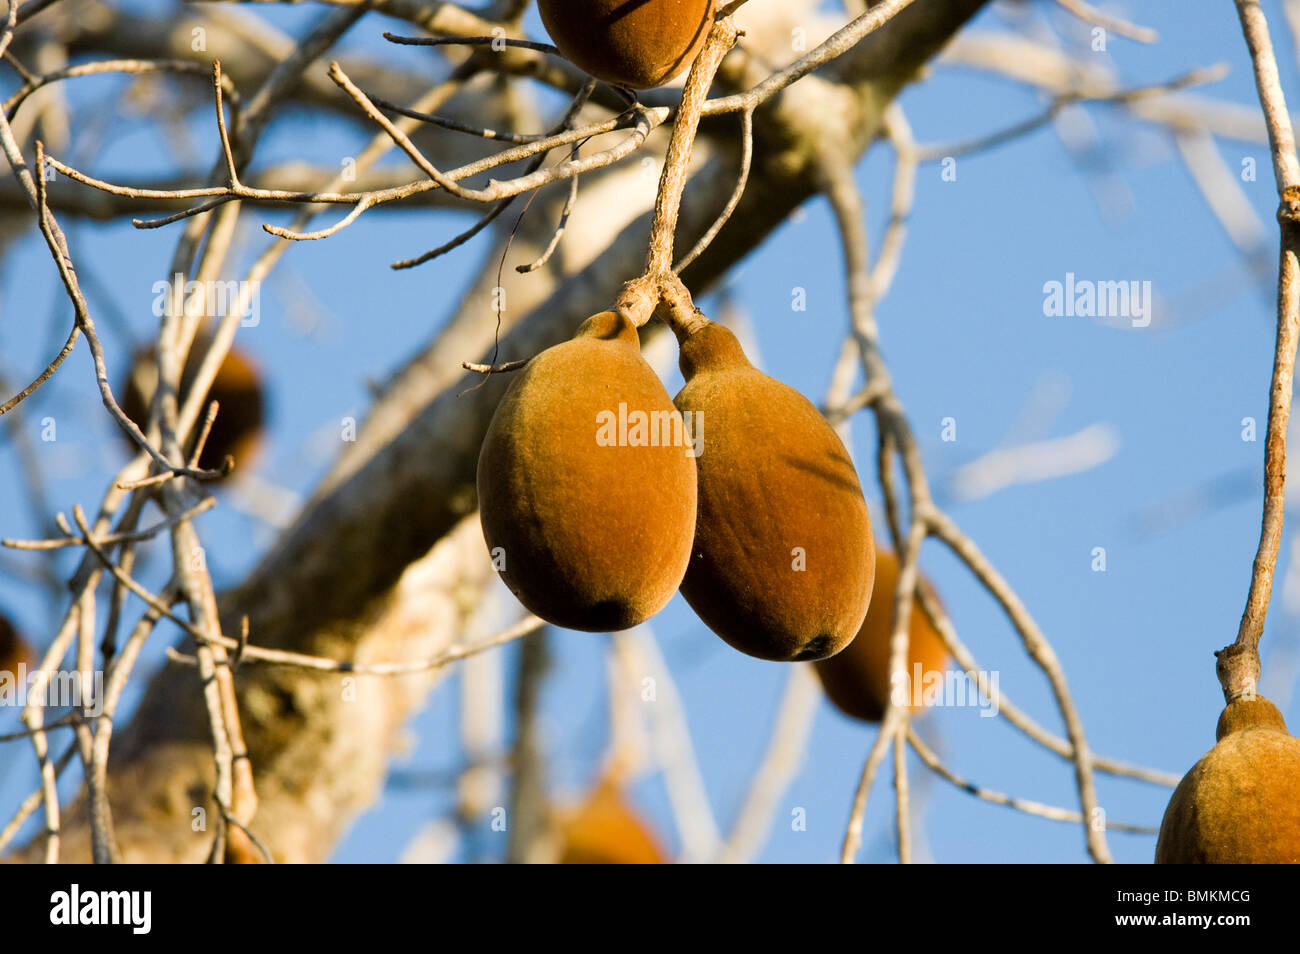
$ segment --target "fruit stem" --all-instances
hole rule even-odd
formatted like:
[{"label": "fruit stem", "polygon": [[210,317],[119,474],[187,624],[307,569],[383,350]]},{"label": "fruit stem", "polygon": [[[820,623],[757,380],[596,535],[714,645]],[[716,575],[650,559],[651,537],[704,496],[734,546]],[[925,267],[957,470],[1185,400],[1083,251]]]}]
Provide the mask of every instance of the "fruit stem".
[{"label": "fruit stem", "polygon": [[652,316],[657,316],[672,329],[680,343],[710,322],[694,305],[690,291],[676,274],[669,272],[662,274],[646,274],[624,285],[614,308],[636,327],[643,327]]},{"label": "fruit stem", "polygon": [[1265,490],[1260,534],[1246,606],[1235,643],[1218,652],[1216,670],[1226,701],[1254,697],[1260,670],[1258,647],[1264,626],[1282,534],[1285,510],[1287,433],[1290,417],[1297,347],[1300,336],[1300,160],[1266,20],[1256,0],[1235,0],[1255,75],[1257,92],[1266,122],[1279,199],[1278,218],[1281,234],[1277,305],[1277,326],[1265,448]]},{"label": "fruit stem", "polygon": [[672,270],[674,237],[693,146],[703,108],[718,67],[737,40],[738,33],[729,16],[715,22],[690,70],[677,115],[657,194],[645,271],[646,276],[667,274]]},{"label": "fruit stem", "polygon": [[694,306],[692,297],[687,287],[677,276],[670,273],[660,281],[660,301],[655,313],[667,324],[671,327],[679,342],[683,342],[701,328],[710,323],[708,318]]}]

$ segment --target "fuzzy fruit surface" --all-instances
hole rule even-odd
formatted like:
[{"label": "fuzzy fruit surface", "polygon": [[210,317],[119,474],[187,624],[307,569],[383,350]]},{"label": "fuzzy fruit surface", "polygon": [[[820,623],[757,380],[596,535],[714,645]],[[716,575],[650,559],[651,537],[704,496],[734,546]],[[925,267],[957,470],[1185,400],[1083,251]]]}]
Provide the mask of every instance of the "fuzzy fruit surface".
[{"label": "fuzzy fruit surface", "polygon": [[607,82],[639,90],[661,86],[687,69],[699,51],[712,24],[713,0],[539,0],[538,8],[546,30],[565,57],[591,75]]},{"label": "fuzzy fruit surface", "polygon": [[559,864],[664,864],[666,858],[654,834],[628,803],[625,797],[613,783],[607,781],[599,784],[583,804],[563,817],[560,826],[561,853]]},{"label": "fuzzy fruit surface", "polygon": [[1281,712],[1265,698],[1230,702],[1219,719],[1216,744],[1185,776],[1176,789],[1164,814],[1154,858],[1158,864],[1261,864],[1300,863],[1300,740],[1288,734]]},{"label": "fuzzy fruit surface", "polygon": [[[843,713],[853,718],[870,722],[880,722],[889,703],[891,688],[889,661],[894,605],[900,568],[896,553],[881,548],[876,553],[874,588],[865,620],[852,642],[834,657],[816,662],[814,668],[830,701]],[[947,668],[948,654],[941,637],[917,601],[913,606],[909,628],[907,675],[909,682],[905,684],[909,700],[925,688],[913,686],[916,665],[920,664],[923,677]],[[933,597],[935,591],[923,577],[920,585]],[[916,712],[919,706],[909,706]]]},{"label": "fuzzy fruit surface", "polygon": [[842,442],[815,406],[798,392],[752,367],[731,331],[711,322],[682,342],[680,364],[687,383],[674,400],[680,410],[702,415],[705,437],[699,459],[699,508],[692,558],[680,591],[707,626],[733,647],[754,657],[779,661],[814,660],[834,655],[847,645],[862,624],[872,592],[875,559],[869,513],[854,467]]},{"label": "fuzzy fruit surface", "polygon": [[[251,358],[244,352],[232,347],[219,368],[204,405],[215,399],[219,404],[219,409],[198,464],[201,469],[215,470],[221,467],[227,455],[233,456],[237,464],[245,465],[253,455],[260,439],[265,418],[265,399],[260,373]],[[137,352],[123,390],[122,411],[144,431],[157,380],[155,348],[151,347]],[[206,349],[206,343],[199,339],[191,349],[182,374],[179,402],[185,401]],[[202,413],[193,433],[196,440],[203,418]],[[132,453],[137,446],[127,437]]]},{"label": "fuzzy fruit surface", "polygon": [[658,376],[641,355],[636,327],[611,311],[588,318],[574,338],[536,355],[516,376],[493,416],[479,454],[477,483],[481,520],[487,545],[506,585],[531,612],[560,627],[594,632],[619,631],[646,621],[666,604],[681,581],[689,560],[696,516],[696,464],[685,448],[660,439],[657,445],[599,440],[602,418],[618,413],[621,405],[659,421],[665,434],[682,421]]}]

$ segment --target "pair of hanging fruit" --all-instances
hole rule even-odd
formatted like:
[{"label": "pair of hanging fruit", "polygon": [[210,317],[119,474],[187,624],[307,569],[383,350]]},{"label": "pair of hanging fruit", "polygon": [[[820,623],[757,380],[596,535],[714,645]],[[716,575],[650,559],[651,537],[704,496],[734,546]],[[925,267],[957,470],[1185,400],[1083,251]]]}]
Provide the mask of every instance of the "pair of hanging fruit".
[{"label": "pair of hanging fruit", "polygon": [[735,648],[759,658],[784,661],[820,659],[837,653],[859,632],[870,600],[875,558],[867,506],[849,454],[818,410],[801,394],[752,367],[731,331],[708,321],[682,340],[679,362],[687,384],[673,400],[641,354],[635,324],[617,312],[604,312],[586,320],[573,338],[530,359],[499,404],[482,445],[476,481],[485,539],[505,582],[527,608],[557,626],[596,632],[629,628],[655,615],[678,589],[707,626]]},{"label": "pair of hanging fruit", "polygon": [[[804,396],[754,369],[730,331],[706,321],[680,342],[685,387],[673,400],[640,353],[636,325],[618,312],[603,312],[585,321],[574,338],[531,359],[496,409],[480,452],[477,485],[483,531],[499,573],[525,606],[555,625],[589,631],[624,630],[657,614],[678,588],[708,627],[737,649],[767,660],[812,660],[834,655],[852,639],[864,619],[871,594],[874,554],[867,506],[848,452],[817,409]],[[714,0],[539,0],[540,17],[561,53],[596,77],[629,88],[656,87],[682,72],[696,57],[714,21]]]}]

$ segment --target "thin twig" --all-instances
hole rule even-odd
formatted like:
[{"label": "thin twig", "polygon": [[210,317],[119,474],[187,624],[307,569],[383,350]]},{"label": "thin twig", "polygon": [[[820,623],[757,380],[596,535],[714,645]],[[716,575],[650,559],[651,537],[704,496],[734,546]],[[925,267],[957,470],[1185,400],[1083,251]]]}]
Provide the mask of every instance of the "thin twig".
[{"label": "thin twig", "polygon": [[[1093,756],[1087,745],[1081,720],[1069,690],[1059,659],[1016,593],[967,536],[963,535],[950,518],[936,510],[928,515],[929,531],[947,544],[997,600],[1020,635],[1026,651],[1047,677],[1064,721],[1073,751],[1076,779],[1084,815],[1090,819],[1101,817],[1093,773]],[[1104,838],[1104,828],[1099,829],[1090,822],[1084,825],[1090,854],[1101,864],[1110,861]]]},{"label": "thin twig", "polygon": [[[460,197],[479,202],[493,202],[614,164],[639,149],[650,132],[662,125],[672,113],[667,107],[637,108],[628,116],[618,117],[507,149],[440,174],[443,180],[454,182],[604,133],[627,130],[630,134],[616,146],[588,156],[577,162],[561,163],[513,180],[492,180],[487,188],[479,190],[460,190]],[[87,175],[49,156],[46,162],[68,178],[109,194],[138,199],[175,200],[202,198],[208,201],[157,220],[132,219],[136,228],[151,229],[200,215],[234,200],[258,202],[354,205],[365,201],[372,208],[443,187],[436,179],[423,179],[394,187],[354,193],[331,191],[297,191],[255,188],[245,185],[214,184],[188,189],[146,189],[119,185]]]},{"label": "thin twig", "polygon": [[1256,0],[1235,0],[1254,71],[1257,91],[1266,121],[1279,200],[1278,218],[1281,229],[1277,305],[1277,327],[1265,450],[1264,500],[1261,534],[1254,562],[1248,598],[1235,643],[1217,652],[1217,672],[1226,700],[1255,694],[1260,674],[1259,646],[1268,606],[1284,522],[1287,432],[1290,416],[1297,344],[1300,327],[1300,162],[1265,18]]},{"label": "thin twig", "polygon": [[1059,5],[1081,20],[1138,42],[1149,44],[1158,42],[1159,34],[1153,29],[1136,25],[1119,17],[1107,14],[1095,8],[1083,0],[1055,0]]},{"label": "thin twig", "polygon": [[[0,853],[4,850],[21,829],[26,822],[44,802],[45,787],[42,779],[42,786],[30,794],[20,804],[11,819],[0,832]],[[79,750],[74,741],[53,764],[53,773],[56,779],[61,776],[64,770]]]},{"label": "thin twig", "polygon": [[725,207],[708,230],[682,260],[675,265],[673,271],[679,275],[687,268],[710,246],[737,208],[746,188],[752,165],[753,149],[753,111],[748,110],[741,112],[742,126],[742,147],[740,167],[736,186]]},{"label": "thin twig", "polygon": [[909,782],[907,774],[905,732],[900,730],[894,737],[894,782],[895,786],[897,847],[899,864],[912,864],[912,849]]},{"label": "thin twig", "polygon": [[397,104],[378,96],[371,95],[372,102],[377,106],[400,115],[451,130],[491,141],[498,141],[516,144],[528,144],[543,138],[548,134],[525,134],[505,132],[484,127],[467,124],[453,118],[430,113]]},{"label": "thin twig", "polygon": [[[570,181],[570,188],[561,212],[560,218],[548,244],[540,256],[531,263],[516,266],[516,271],[521,274],[527,274],[546,266],[558,248],[567,228],[572,211],[577,199],[579,188],[579,178],[576,174]],[[570,154],[570,161],[577,161],[580,145],[574,144]]]},{"label": "thin twig", "polygon": [[[140,75],[159,72],[179,73],[207,77],[212,70],[203,64],[184,60],[164,59],[159,60],[117,59],[79,64],[37,77],[26,79],[23,87],[13,93],[3,104],[2,108],[9,120],[13,120],[22,104],[34,93],[45,86],[61,80],[97,75],[114,74]],[[226,77],[223,81],[223,91],[231,100],[232,110],[238,110],[240,101],[236,87]]]},{"label": "thin twig", "polygon": [[95,717],[88,717],[79,712],[73,712],[58,719],[45,723],[40,727],[35,729],[29,728],[17,731],[0,734],[0,743],[24,740],[31,738],[34,733],[62,728],[75,728],[84,723],[88,718],[92,719]]},{"label": "thin twig", "polygon": [[232,187],[239,187],[238,171],[233,154],[225,119],[223,105],[222,73],[220,60],[213,60],[212,71],[214,90],[214,104],[220,142],[228,180]]},{"label": "thin twig", "polygon": [[524,49],[556,56],[562,56],[559,50],[552,44],[500,36],[454,37],[413,37],[397,35],[387,31],[381,35],[388,41],[398,45],[425,46],[435,47],[457,45],[504,47]]},{"label": "thin twig", "polygon": [[[1008,807],[1026,814],[1066,823],[1080,824],[1085,820],[1080,812],[1008,795],[982,787],[959,776],[945,765],[939,757],[917,734],[914,729],[909,729],[907,741],[926,766],[957,788],[986,801]],[[1108,821],[1105,826],[1109,830],[1137,834],[1151,835],[1158,833],[1158,828]]]},{"label": "thin twig", "polygon": [[672,268],[674,237],[695,138],[701,116],[701,112],[719,65],[736,41],[738,33],[728,18],[715,22],[692,66],[685,84],[681,104],[676,114],[673,131],[658,188],[645,269],[646,276],[666,275]]},{"label": "thin twig", "polygon": [[917,146],[917,159],[928,162],[983,152],[1021,137],[1052,122],[1068,107],[1085,103],[1094,103],[1130,107],[1136,104],[1185,89],[1216,82],[1224,78],[1228,72],[1227,63],[1192,70],[1161,83],[1108,91],[1099,89],[1078,88],[1057,93],[1042,112],[1002,129],[965,141]]},{"label": "thin twig", "polygon": [[853,863],[861,845],[863,824],[871,786],[878,769],[888,751],[891,741],[902,725],[904,709],[891,706],[885,715],[867,758],[856,789],[850,813],[850,817],[841,848],[840,860],[844,865]]},{"label": "thin twig", "polygon": [[0,416],[10,411],[33,393],[55,373],[73,349],[80,332],[80,327],[74,324],[62,348],[41,373],[28,386],[0,405]]},{"label": "thin twig", "polygon": [[[511,196],[499,201],[472,226],[448,242],[417,257],[392,263],[391,268],[399,270],[418,266],[452,251],[477,235],[511,206],[515,197]],[[574,97],[559,123],[550,131],[549,136],[571,131],[577,116],[590,97],[595,87],[595,80],[590,80]],[[537,172],[549,153],[544,151],[538,153],[531,158],[524,175],[529,176]],[[570,163],[576,162],[581,140],[571,146]],[[571,195],[576,193],[578,176],[575,172],[571,181]],[[539,137],[538,142],[546,137]]]},{"label": "thin twig", "polygon": [[466,370],[481,374],[509,373],[521,369],[527,364],[529,359],[522,359],[494,365],[464,361],[461,366]]},{"label": "thin twig", "polygon": [[690,728],[678,689],[651,629],[643,625],[633,630],[617,634],[614,638],[626,642],[639,657],[644,672],[654,680],[655,694],[650,716],[655,755],[663,772],[665,785],[681,842],[681,860],[688,863],[704,861],[714,857],[720,844],[720,836],[691,738]]},{"label": "thin twig", "polygon": [[[1055,653],[1017,596],[966,537],[935,507],[916,443],[898,398],[888,385],[889,375],[880,353],[874,313],[875,294],[870,272],[860,198],[849,163],[836,153],[835,143],[825,145],[822,167],[827,180],[827,191],[840,231],[848,266],[850,310],[867,382],[880,381],[883,389],[874,404],[880,436],[880,478],[892,533],[900,550],[900,578],[895,600],[895,627],[891,641],[891,673],[906,666],[905,628],[916,592],[915,554],[925,536],[937,535],[962,557],[981,582],[1001,602],[1030,656],[1046,674],[1067,727],[1083,815],[1088,818],[1099,817],[1091,752],[1086,747],[1082,726]],[[890,701],[877,743],[868,756],[853,804],[843,846],[842,861],[851,861],[861,842],[862,821],[873,776],[884,755],[885,737],[905,721],[905,712]],[[910,521],[905,544],[900,523],[898,495],[893,485],[892,453],[900,454],[911,497]],[[1103,831],[1084,825],[1088,853],[1098,862],[1110,861]]]},{"label": "thin twig", "polygon": [[[512,642],[532,632],[545,623],[539,618],[529,615],[519,622],[481,641],[466,645],[456,644],[431,659],[402,662],[358,663],[248,645],[241,650],[244,661],[286,666],[315,671],[389,677],[410,675],[435,671],[460,660]],[[238,649],[239,642],[222,637],[217,638],[190,632],[201,640],[230,649]],[[168,655],[171,661],[185,665],[196,665],[196,657],[169,648]]]},{"label": "thin twig", "polygon": [[[59,539],[43,540],[0,540],[0,545],[11,548],[23,550],[48,550],[87,545],[87,539],[73,535]],[[148,541],[162,531],[171,528],[175,523],[170,520],[165,520],[144,530],[110,534],[96,541],[101,546]],[[189,520],[213,508],[217,503],[216,498],[207,497],[181,515],[180,520]]]},{"label": "thin twig", "polygon": [[757,854],[771,826],[778,803],[795,777],[804,760],[807,741],[822,694],[817,679],[809,666],[791,666],[782,699],[773,721],[768,747],[751,782],[728,839],[717,857],[720,863],[747,863]]},{"label": "thin twig", "polygon": [[188,464],[189,469],[198,470],[198,462],[205,447],[219,410],[219,401],[213,400],[209,402],[208,409],[203,421]]},{"label": "thin twig", "polygon": [[[977,692],[987,699],[997,699],[998,713],[1028,738],[1066,760],[1074,760],[1074,751],[1069,741],[1049,732],[1020,709],[1000,688],[991,684],[985,670],[958,637],[950,618],[933,594],[922,588],[919,592],[921,606],[960,668],[975,683]],[[1161,771],[1102,756],[1094,756],[1094,766],[1097,771],[1116,776],[1129,778],[1169,788],[1176,787],[1181,780],[1181,774]]]}]

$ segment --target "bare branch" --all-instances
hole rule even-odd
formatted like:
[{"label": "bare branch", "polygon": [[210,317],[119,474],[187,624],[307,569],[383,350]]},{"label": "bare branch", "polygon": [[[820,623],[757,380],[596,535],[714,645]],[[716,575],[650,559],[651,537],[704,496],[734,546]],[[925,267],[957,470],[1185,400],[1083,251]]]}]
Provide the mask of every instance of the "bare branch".
[{"label": "bare branch", "polygon": [[804,760],[807,740],[822,693],[811,667],[799,665],[790,667],[783,696],[772,723],[771,737],[761,762],[752,779],[730,835],[718,856],[720,863],[746,863],[758,853],[769,830],[779,801],[793,780]]},{"label": "bare branch", "polygon": [[1265,450],[1264,502],[1261,534],[1254,563],[1247,602],[1235,643],[1218,652],[1217,672],[1226,700],[1255,695],[1260,673],[1258,646],[1262,635],[1283,528],[1285,500],[1287,432],[1290,417],[1297,344],[1300,331],[1300,163],[1266,21],[1256,0],[1235,0],[1253,65],[1258,95],[1266,120],[1280,205],[1278,213],[1281,235],[1277,304],[1277,327]]},{"label": "bare branch", "polygon": [[900,864],[912,864],[910,801],[910,792],[906,761],[906,744],[904,738],[904,733],[900,731],[894,738],[894,778],[896,798],[896,827],[898,856]]},{"label": "bare branch", "polygon": [[458,45],[475,46],[488,46],[494,49],[501,48],[524,49],[559,57],[563,54],[552,44],[501,36],[431,37],[413,37],[397,35],[386,31],[382,35],[387,41],[400,45],[424,46],[435,47]]},{"label": "bare branch", "polygon": [[80,327],[74,324],[64,344],[58,353],[32,383],[0,405],[0,416],[12,410],[33,393],[55,373],[72,350],[80,333]]},{"label": "bare branch", "polygon": [[753,150],[753,111],[746,110],[741,113],[742,133],[741,162],[736,187],[723,210],[713,224],[681,261],[674,266],[673,271],[679,275],[687,268],[707,249],[730,218],[739,204],[747,185],[752,164]]},{"label": "bare branch", "polygon": [[[516,266],[516,271],[522,274],[528,274],[545,266],[558,248],[567,228],[570,217],[578,196],[579,178],[576,174],[570,181],[570,188],[557,225],[550,241],[540,256],[532,262],[524,265]],[[580,146],[575,143],[570,154],[570,161],[577,160]]]},{"label": "bare branch", "polygon": [[[48,550],[89,545],[86,537],[68,536],[62,539],[48,540],[0,540],[0,545],[20,550]],[[114,545],[129,542],[140,542],[151,539],[164,530],[169,529],[177,522],[169,519],[141,531],[110,534],[95,541],[99,546]],[[206,497],[193,507],[183,513],[178,520],[190,520],[215,506],[217,502],[215,497]]]},{"label": "bare branch", "polygon": [[[184,74],[206,77],[212,74],[211,68],[196,62],[171,59],[146,60],[132,59],[102,60],[69,67],[29,79],[3,103],[3,109],[9,120],[13,120],[24,101],[38,90],[52,83],[67,79],[96,75],[115,74],[141,75],[160,72]],[[231,100],[232,111],[238,111],[240,100],[237,89],[227,77],[221,79],[223,93]]]},{"label": "bare branch", "polygon": [[685,86],[681,105],[676,115],[673,132],[657,192],[645,271],[648,276],[665,275],[671,270],[673,247],[680,206],[701,113],[718,67],[737,39],[737,31],[727,18],[715,22],[691,68]]},{"label": "bare branch", "polygon": [[[941,777],[959,789],[986,801],[1008,807],[1023,813],[1056,821],[1077,824],[1083,823],[1084,819],[1080,812],[1013,796],[985,788],[962,778],[946,766],[935,752],[923,742],[913,729],[909,729],[907,740],[924,764]],[[1107,821],[1107,830],[1147,835],[1158,834],[1158,828]]]},{"label": "bare branch", "polygon": [[1121,18],[1104,13],[1083,0],[1055,0],[1059,5],[1083,21],[1103,28],[1124,37],[1146,44],[1156,43],[1159,38],[1158,32],[1152,29],[1135,25]]}]

